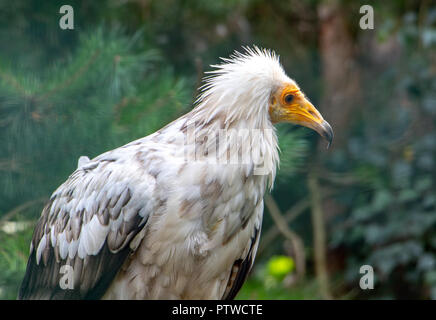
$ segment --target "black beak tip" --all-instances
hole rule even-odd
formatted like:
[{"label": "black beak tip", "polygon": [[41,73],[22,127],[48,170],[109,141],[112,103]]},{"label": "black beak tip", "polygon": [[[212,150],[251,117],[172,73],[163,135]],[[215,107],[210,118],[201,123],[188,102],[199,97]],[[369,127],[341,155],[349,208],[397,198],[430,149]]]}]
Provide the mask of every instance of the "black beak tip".
[{"label": "black beak tip", "polygon": [[334,134],[332,129],[330,125],[327,121],[324,120],[322,124],[323,129],[323,133],[322,135],[327,141],[328,142],[327,149],[330,147],[334,137]]}]

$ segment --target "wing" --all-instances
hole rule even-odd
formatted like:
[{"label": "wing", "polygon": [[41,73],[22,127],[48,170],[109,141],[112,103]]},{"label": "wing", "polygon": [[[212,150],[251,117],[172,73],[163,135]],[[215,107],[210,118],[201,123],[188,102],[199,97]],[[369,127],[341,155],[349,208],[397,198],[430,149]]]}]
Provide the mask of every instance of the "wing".
[{"label": "wing", "polygon": [[242,258],[235,261],[232,267],[230,276],[227,285],[226,289],[223,295],[222,300],[233,300],[241,288],[247,277],[249,273],[254,262],[255,257],[257,249],[259,243],[260,233],[260,226],[258,227],[256,226],[252,237],[249,244],[249,248],[247,254]]},{"label": "wing", "polygon": [[139,160],[119,153],[114,151],[90,161],[84,161],[65,183],[56,190],[43,210],[34,232],[26,273],[18,295],[18,299],[98,299],[103,295],[132,249],[132,244],[139,241],[131,241],[136,235],[141,236],[140,230],[145,226],[154,204],[153,197],[155,178],[149,175]]}]

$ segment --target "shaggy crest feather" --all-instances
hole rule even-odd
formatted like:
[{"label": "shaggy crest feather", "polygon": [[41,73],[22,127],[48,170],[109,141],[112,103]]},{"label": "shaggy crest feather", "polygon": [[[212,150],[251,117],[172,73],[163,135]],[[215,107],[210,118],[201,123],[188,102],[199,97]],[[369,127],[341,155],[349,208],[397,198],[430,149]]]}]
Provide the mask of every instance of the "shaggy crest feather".
[{"label": "shaggy crest feather", "polygon": [[210,66],[216,69],[206,72],[207,76],[203,79],[204,83],[200,88],[201,91],[195,103],[197,112],[200,113],[207,113],[207,123],[218,114],[225,114],[227,123],[242,119],[251,120],[253,125],[252,128],[265,128],[268,124],[268,104],[271,93],[276,87],[285,82],[294,83],[285,73],[280,63],[278,55],[273,51],[254,46],[253,48],[243,46],[244,52],[235,51],[229,58],[220,58],[224,63]]}]

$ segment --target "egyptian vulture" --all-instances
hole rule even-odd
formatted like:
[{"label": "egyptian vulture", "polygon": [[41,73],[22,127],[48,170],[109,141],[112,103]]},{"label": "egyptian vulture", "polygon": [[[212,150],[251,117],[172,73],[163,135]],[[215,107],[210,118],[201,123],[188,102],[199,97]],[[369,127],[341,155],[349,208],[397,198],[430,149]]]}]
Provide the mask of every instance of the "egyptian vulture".
[{"label": "egyptian vulture", "polygon": [[[264,207],[263,198],[265,190],[272,187],[279,159],[278,145],[274,124],[283,121],[301,125],[314,129],[330,143],[333,136],[332,129],[301,91],[295,81],[286,75],[276,53],[255,47],[245,48],[243,53],[236,52],[213,69],[205,79],[201,92],[191,111],[152,134],[100,155],[93,159],[81,157],[78,167],[62,185],[54,192],[43,210],[34,232],[26,272],[18,295],[19,299],[233,299],[241,288],[254,261],[259,239]],[[70,276],[65,280],[67,270]]]}]

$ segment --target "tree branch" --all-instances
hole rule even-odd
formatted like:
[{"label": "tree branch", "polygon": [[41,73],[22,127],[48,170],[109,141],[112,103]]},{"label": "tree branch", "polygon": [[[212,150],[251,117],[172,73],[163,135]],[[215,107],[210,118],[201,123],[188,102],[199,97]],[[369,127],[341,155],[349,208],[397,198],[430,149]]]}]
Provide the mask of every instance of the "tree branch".
[{"label": "tree branch", "polygon": [[[285,212],[284,216],[283,216],[286,222],[286,225],[288,225],[304,212],[306,210],[310,207],[310,203],[308,199],[303,199],[298,202],[293,206]],[[270,228],[267,231],[263,236],[258,250],[259,255],[270,245],[281,232],[276,225],[275,225]]]},{"label": "tree branch", "polygon": [[273,197],[269,193],[265,197],[265,203],[272,218],[276,225],[278,230],[283,234],[283,236],[291,242],[292,247],[295,257],[295,262],[296,268],[297,278],[300,279],[304,277],[306,268],[305,263],[306,262],[304,249],[304,245],[302,239],[294,232],[290,229],[277,204]]},{"label": "tree branch", "polygon": [[24,203],[16,207],[5,214],[0,218],[0,226],[2,225],[9,220],[14,216],[19,213],[38,203],[43,203],[47,201],[47,200],[46,196],[42,198],[35,199]]},{"label": "tree branch", "polygon": [[329,283],[329,279],[326,260],[326,236],[323,211],[322,208],[322,197],[316,173],[313,172],[309,174],[308,181],[308,185],[311,201],[311,210],[313,230],[314,256],[317,278],[320,288],[321,294],[324,299],[333,299],[332,295],[330,291]]}]

